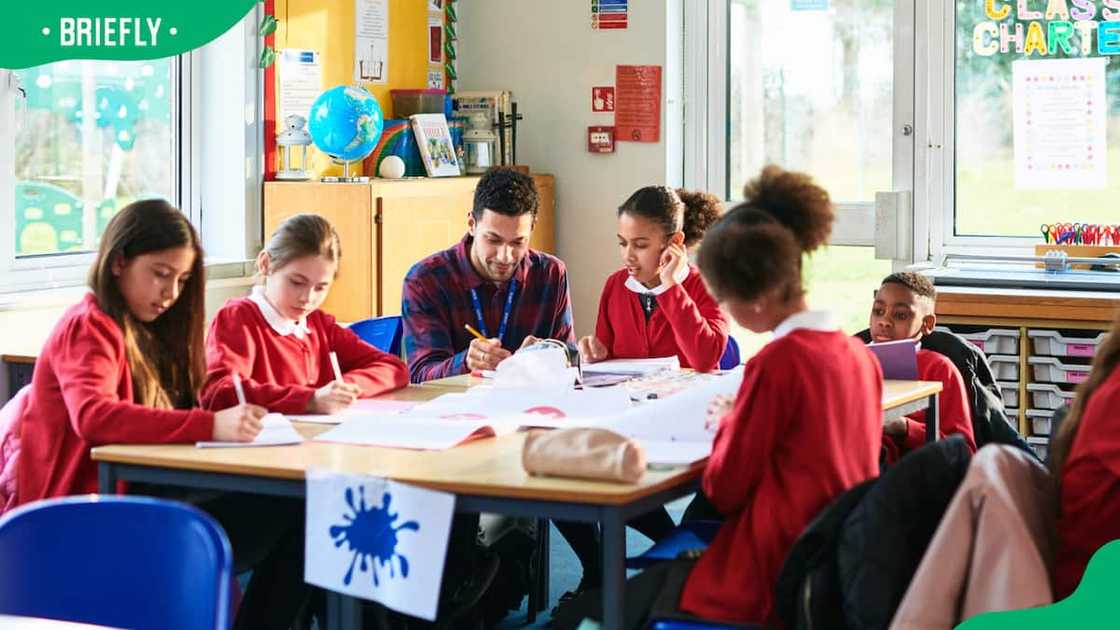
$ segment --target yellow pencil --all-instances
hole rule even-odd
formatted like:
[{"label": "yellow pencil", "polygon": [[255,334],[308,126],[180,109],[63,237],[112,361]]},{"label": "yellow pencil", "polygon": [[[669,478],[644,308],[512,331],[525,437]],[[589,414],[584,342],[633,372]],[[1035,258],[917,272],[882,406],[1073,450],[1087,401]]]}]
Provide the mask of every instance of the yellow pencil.
[{"label": "yellow pencil", "polygon": [[465,324],[464,327],[466,330],[478,339],[483,341],[487,341],[486,337],[484,336],[478,331],[469,324]]}]

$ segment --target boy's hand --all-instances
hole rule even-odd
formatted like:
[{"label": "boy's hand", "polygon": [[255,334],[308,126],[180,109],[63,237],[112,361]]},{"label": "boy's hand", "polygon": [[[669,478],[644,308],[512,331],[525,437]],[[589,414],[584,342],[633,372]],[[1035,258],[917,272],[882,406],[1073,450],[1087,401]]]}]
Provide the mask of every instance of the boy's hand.
[{"label": "boy's hand", "polygon": [[885,421],[883,427],[884,434],[894,437],[904,437],[907,433],[907,419],[904,417],[900,417]]}]

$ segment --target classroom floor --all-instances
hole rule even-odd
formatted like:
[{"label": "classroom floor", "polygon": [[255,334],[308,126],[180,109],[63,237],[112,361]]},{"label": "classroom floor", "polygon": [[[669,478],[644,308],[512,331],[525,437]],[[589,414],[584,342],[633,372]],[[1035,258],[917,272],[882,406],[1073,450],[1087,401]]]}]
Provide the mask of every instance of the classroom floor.
[{"label": "classroom floor", "polygon": [[[550,534],[551,557],[550,606],[554,606],[564,592],[576,588],[582,574],[577,558],[558,531],[553,527]],[[495,627],[504,630],[534,628],[547,628],[550,619],[549,610],[537,615],[536,623],[527,625],[527,597],[520,611],[512,614]],[[627,542],[628,556],[638,555],[652,544],[649,540],[639,533],[627,528]],[[691,499],[691,495],[666,506],[674,521],[678,522]]]}]

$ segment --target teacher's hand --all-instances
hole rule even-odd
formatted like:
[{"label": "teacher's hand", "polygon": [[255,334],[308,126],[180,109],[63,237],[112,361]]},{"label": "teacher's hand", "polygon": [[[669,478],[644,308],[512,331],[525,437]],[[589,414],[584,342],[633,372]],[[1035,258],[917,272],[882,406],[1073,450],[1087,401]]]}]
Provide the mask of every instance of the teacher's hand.
[{"label": "teacher's hand", "polygon": [[503,360],[512,355],[509,351],[501,347],[500,341],[496,339],[485,340],[475,339],[471,341],[466,354],[466,364],[469,370],[492,370]]}]

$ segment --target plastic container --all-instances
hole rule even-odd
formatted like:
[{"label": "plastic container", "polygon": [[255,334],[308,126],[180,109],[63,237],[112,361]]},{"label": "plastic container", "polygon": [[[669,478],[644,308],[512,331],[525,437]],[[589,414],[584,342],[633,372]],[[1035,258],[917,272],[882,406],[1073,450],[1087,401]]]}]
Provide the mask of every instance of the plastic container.
[{"label": "plastic container", "polygon": [[1107,333],[1101,332],[1095,335],[1090,332],[1080,333],[1063,333],[1053,330],[1029,330],[1027,334],[1032,341],[1034,353],[1038,355],[1065,357],[1092,357],[1104,339]]},{"label": "plastic container", "polygon": [[937,327],[937,329],[953,332],[959,335],[975,345],[988,355],[1019,355],[1019,331],[1015,329],[989,328],[973,326],[954,326],[951,328]]},{"label": "plastic container", "polygon": [[1020,364],[1018,356],[1004,355],[993,355],[988,358],[995,379],[999,381],[1019,381]]},{"label": "plastic container", "polygon": [[1041,437],[1031,436],[1026,438],[1027,441],[1038,456],[1044,461],[1048,459],[1049,437]]},{"label": "plastic container", "polygon": [[1071,403],[1075,395],[1073,391],[1066,391],[1062,389],[1057,385],[1051,384],[1045,384],[1031,383],[1026,386],[1030,398],[1031,406],[1037,409],[1046,410],[1053,410],[1058,408],[1065,404]]},{"label": "plastic container", "polygon": [[1004,382],[996,381],[1000,388],[1003,402],[1005,408],[1010,407],[1014,408],[1019,406],[1019,382]]},{"label": "plastic container", "polygon": [[398,119],[407,118],[411,115],[425,113],[445,113],[446,90],[440,89],[391,89],[390,93],[393,104],[393,117]]},{"label": "plastic container", "polygon": [[1008,419],[1017,430],[1018,425],[1019,413],[1019,408],[1005,407],[1004,411]]},{"label": "plastic container", "polygon": [[1026,415],[1032,426],[1032,434],[1035,435],[1049,436],[1051,431],[1051,418],[1053,411],[1048,410],[1028,409]]},{"label": "plastic container", "polygon": [[1087,380],[1091,367],[1090,365],[1070,364],[1065,363],[1056,358],[1030,356],[1027,361],[1033,368],[1035,381],[1054,383],[1080,383]]}]

